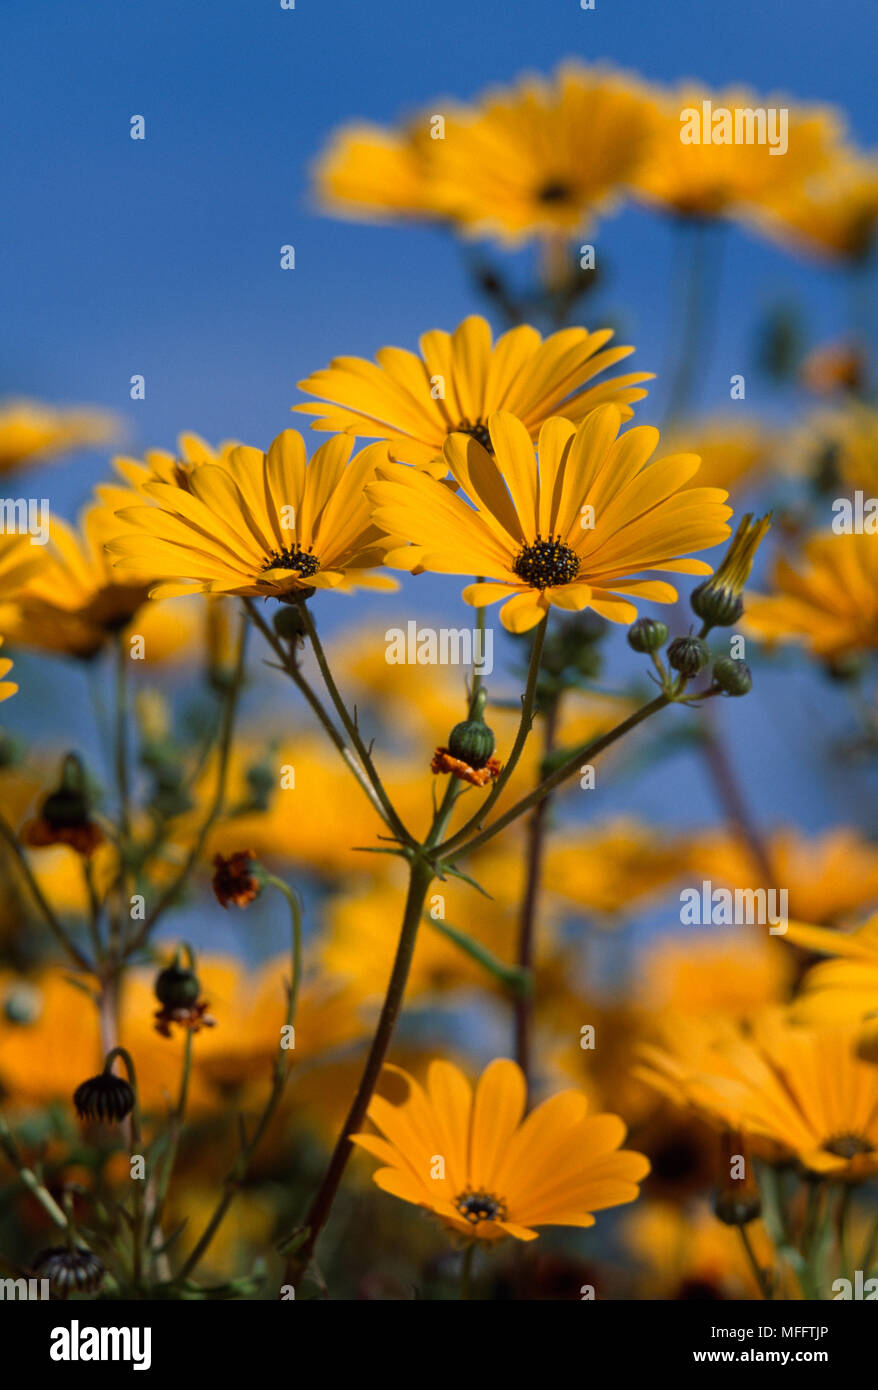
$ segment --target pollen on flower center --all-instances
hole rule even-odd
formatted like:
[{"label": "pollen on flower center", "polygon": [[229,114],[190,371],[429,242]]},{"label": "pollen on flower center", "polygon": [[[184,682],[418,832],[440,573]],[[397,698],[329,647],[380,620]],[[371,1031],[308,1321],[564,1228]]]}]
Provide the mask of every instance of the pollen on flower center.
[{"label": "pollen on flower center", "polygon": [[283,568],[297,571],[301,577],[309,577],[317,573],[320,568],[320,560],[311,553],[311,547],[307,551],[297,547],[287,547],[280,551],[272,551],[265,561],[263,571],[279,568]]},{"label": "pollen on flower center", "polygon": [[471,422],[467,419],[463,419],[453,432],[458,432],[470,435],[489,452],[493,453],[493,449],[487,425],[481,419]]},{"label": "pollen on flower center", "polygon": [[874,1151],[874,1146],[862,1136],[852,1132],[835,1135],[827,1141],[824,1146],[827,1151],[838,1157],[849,1160]]},{"label": "pollen on flower center", "polygon": [[534,543],[524,547],[513,562],[512,569],[517,576],[532,587],[541,589],[571,582],[579,575],[580,560],[573,550],[559,539],[544,540],[538,536]]},{"label": "pollen on flower center", "polygon": [[492,1194],[480,1190],[473,1192],[463,1192],[454,1199],[454,1204],[460,1216],[470,1224],[476,1225],[484,1221],[501,1221],[506,1219],[507,1213],[504,1202]]}]

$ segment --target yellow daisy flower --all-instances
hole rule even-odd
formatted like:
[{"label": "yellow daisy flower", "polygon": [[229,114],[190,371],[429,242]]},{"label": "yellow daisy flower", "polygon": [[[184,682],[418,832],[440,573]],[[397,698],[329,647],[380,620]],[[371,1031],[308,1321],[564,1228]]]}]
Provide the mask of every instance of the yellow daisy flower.
[{"label": "yellow daisy flower", "polygon": [[744,630],[768,643],[802,643],[817,658],[832,662],[853,654],[878,648],[878,546],[875,535],[826,533],[812,536],[805,542],[802,555],[795,564],[782,557],[778,560],[773,577],[773,593],[749,596]]},{"label": "yellow daisy flower", "polygon": [[[764,98],[742,88],[716,92],[687,84],[662,97],[663,119],[650,154],[635,175],[635,188],[647,203],[678,215],[711,219],[734,214],[742,207],[777,196],[778,192],[828,168],[837,154],[841,131],[841,118],[832,108],[791,105],[785,97]],[[732,135],[737,121],[747,133],[755,109],[775,107],[788,110],[787,150],[780,156],[772,155],[770,144],[732,140],[717,144],[716,136],[726,133],[712,123],[718,111],[729,111]],[[705,129],[700,129],[701,141],[693,144],[680,137],[689,130],[682,120],[684,113],[693,112],[702,120],[706,103],[710,104],[711,143],[704,143]]]},{"label": "yellow daisy flower", "polygon": [[582,230],[596,213],[608,210],[642,162],[656,129],[657,111],[654,99],[637,80],[603,67],[570,62],[563,64],[552,78],[525,77],[512,87],[488,91],[473,109],[449,114],[444,139],[433,141],[430,176],[436,202],[445,207],[465,234],[477,237],[492,237],[510,246],[538,236],[570,236]]},{"label": "yellow daisy flower", "polygon": [[412,125],[400,132],[367,123],[350,124],[336,132],[314,168],[315,192],[322,207],[336,215],[364,219],[413,218],[436,217],[436,201],[426,172],[430,144],[428,117],[424,117],[422,126]]},{"label": "yellow daisy flower", "polygon": [[368,487],[376,522],[392,536],[404,536],[412,544],[391,550],[387,563],[402,568],[490,577],[463,590],[465,601],[477,606],[505,600],[500,621],[509,631],[524,632],[542,621],[551,606],[578,611],[589,607],[612,621],[629,624],[637,615],[628,595],[673,603],[677,591],[667,582],[635,578],[641,571],[660,570],[702,574],[712,572],[704,561],[681,558],[689,552],[715,546],[729,535],[725,491],[684,487],[700,464],[696,456],[680,454],[646,466],[660,439],[656,428],[638,427],[617,438],[622,414],[613,404],[597,408],[580,426],[560,417],[548,420],[540,430],[538,463],[527,427],[505,410],[491,415],[488,425],[492,453],[470,436],[455,433],[446,444],[445,457],[460,493],[418,471],[390,463],[379,470],[379,480]]},{"label": "yellow daisy flower", "polygon": [[813,1028],[796,1025],[784,1011],[770,1011],[750,1024],[747,1032],[728,1020],[669,1017],[666,1047],[643,1048],[646,1065],[638,1070],[642,1078],[679,1103],[687,1103],[715,1122],[776,1146],[784,1157],[793,1156],[813,1172],[848,1179],[860,1179],[878,1171],[878,1068],[857,1057],[858,1030],[850,1026]]},{"label": "yellow daisy flower", "polygon": [[811,1023],[844,1024],[854,1017],[864,1020],[878,1013],[878,914],[875,914],[855,930],[848,932],[797,922],[790,923],[786,940],[806,950],[835,958],[815,965],[805,977],[802,994],[795,1004],[795,1016]]},{"label": "yellow daisy flower", "polygon": [[276,437],[267,454],[241,445],[217,462],[194,465],[184,483],[144,482],[141,489],[154,504],[126,507],[118,515],[125,528],[107,547],[125,573],[164,580],[152,593],[164,597],[196,591],[263,597],[293,597],[318,588],[395,588],[394,580],[368,572],[382,564],[386,543],[370,520],[364,489],[387,450],[374,444],[351,460],[353,441],[339,436],[323,444],[307,464],[302,436],[290,429]]},{"label": "yellow daisy flower", "polygon": [[729,416],[719,415],[711,418],[687,420],[664,432],[665,443],[670,449],[683,448],[700,456],[699,485],[719,487],[740,493],[748,486],[762,482],[773,475],[776,465],[774,454],[778,444],[769,427],[757,421],[745,421]]},{"label": "yellow daisy flower", "polygon": [[806,182],[767,196],[762,207],[754,209],[750,219],[759,229],[784,246],[830,261],[859,262],[865,258],[874,244],[878,219],[878,157],[865,158],[853,154],[834,161],[832,169]]},{"label": "yellow daisy flower", "polygon": [[91,505],[83,511],[78,531],[59,518],[50,519],[48,544],[37,549],[37,566],[14,591],[11,603],[4,605],[2,624],[12,643],[89,659],[98,653],[116,632],[125,628],[147,599],[147,586],[141,581],[112,572],[105,550],[105,542],[114,529],[112,516],[100,505]]},{"label": "yellow daisy flower", "polygon": [[634,1201],[650,1166],[643,1154],[619,1149],[625,1137],[625,1123],[615,1114],[587,1115],[587,1098],[572,1089],[555,1095],[525,1117],[526,1083],[520,1068],[511,1060],[494,1060],[483,1073],[474,1092],[461,1070],[444,1060],[430,1063],[425,1089],[399,1067],[384,1067],[382,1085],[394,1098],[374,1094],[368,1114],[383,1136],[362,1133],[352,1136],[352,1140],[384,1163],[372,1176],[379,1187],[397,1197],[435,1212],[456,1232],[491,1242],[507,1235],[523,1240],[536,1239],[540,1225],[593,1226],[594,1211]]},{"label": "yellow daisy flower", "polygon": [[[209,463],[220,463],[227,459],[232,450],[241,446],[238,440],[224,441],[214,449],[195,432],[182,432],[178,437],[178,448],[176,452],[162,449],[151,449],[146,451],[142,460],[123,455],[113,458],[113,467],[129,488],[141,494],[146,482],[158,481],[186,488],[190,473],[196,466]],[[117,483],[99,485],[96,492],[110,509],[137,500],[128,492],[123,492]]]},{"label": "yellow daisy flower", "polygon": [[35,401],[20,400],[5,402],[0,408],[0,475],[10,472],[24,464],[37,463],[77,448],[104,444],[116,433],[117,424],[109,414],[98,410],[53,407]]},{"label": "yellow daisy flower", "polygon": [[[8,675],[12,668],[13,662],[7,658],[0,658],[0,703],[16,693],[19,687],[14,681],[9,681],[2,679]],[[1,647],[4,639],[0,635],[0,645]]]},{"label": "yellow daisy flower", "polygon": [[319,417],[312,428],[388,440],[392,460],[415,465],[442,478],[448,469],[441,454],[447,437],[454,432],[468,433],[490,448],[487,420],[495,410],[511,411],[523,422],[533,440],[548,417],[555,414],[577,422],[602,403],[614,402],[625,420],[632,416],[631,405],[648,394],[637,384],[652,378],[652,373],[633,373],[590,385],[594,378],[634,351],[630,346],[604,347],[612,336],[611,330],[564,329],[543,340],[537,329],[525,324],[512,329],[493,342],[490,326],[482,316],[469,316],[452,334],[434,329],[420,337],[421,356],[396,348],[380,349],[375,364],[359,358],[335,358],[328,367],[299,383],[300,389],[325,401],[298,405],[295,411]]}]

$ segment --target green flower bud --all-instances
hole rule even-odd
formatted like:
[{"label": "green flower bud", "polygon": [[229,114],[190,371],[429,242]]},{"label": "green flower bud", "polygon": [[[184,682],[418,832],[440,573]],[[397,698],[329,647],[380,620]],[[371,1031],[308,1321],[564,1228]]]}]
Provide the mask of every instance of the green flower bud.
[{"label": "green flower bud", "polygon": [[749,668],[744,661],[725,656],[721,656],[715,659],[712,672],[714,684],[727,695],[734,696],[744,696],[752,689],[752,676]]},{"label": "green flower bud", "polygon": [[283,604],[273,615],[273,626],[276,634],[282,641],[297,642],[303,640],[306,632],[300,602]]},{"label": "green flower bud", "polygon": [[154,984],[154,990],[156,997],[163,1006],[170,1009],[189,1008],[197,1002],[201,989],[199,980],[192,970],[184,967],[177,960],[159,973]]},{"label": "green flower bud", "polygon": [[732,626],[742,615],[744,606],[742,597],[728,588],[712,586],[709,581],[696,587],[690,597],[690,604],[696,615],[713,626]]},{"label": "green flower bud", "polygon": [[467,764],[471,768],[478,770],[485,767],[495,750],[495,738],[493,732],[484,722],[483,711],[487,696],[485,691],[482,687],[477,693],[470,718],[457,724],[452,730],[448,742],[448,750],[452,756]]},{"label": "green flower bud", "polygon": [[639,653],[654,653],[664,646],[669,636],[669,629],[664,622],[648,617],[640,617],[628,629],[627,638],[630,648]]},{"label": "green flower bud", "polygon": [[694,677],[706,666],[710,658],[709,650],[703,639],[693,636],[675,638],[668,648],[667,655],[672,667],[686,677]]}]

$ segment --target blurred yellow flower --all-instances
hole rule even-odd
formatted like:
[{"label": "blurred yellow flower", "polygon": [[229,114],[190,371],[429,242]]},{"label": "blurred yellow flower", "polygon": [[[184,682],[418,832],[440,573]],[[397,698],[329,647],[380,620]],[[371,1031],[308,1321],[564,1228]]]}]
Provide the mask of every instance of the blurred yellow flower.
[{"label": "blurred yellow flower", "polygon": [[[643,1270],[638,1289],[639,1297],[664,1300],[759,1299],[762,1295],[737,1230],[717,1220],[705,1202],[682,1206],[666,1201],[641,1202],[622,1218],[622,1241]],[[760,1268],[771,1268],[775,1263],[774,1247],[763,1223],[755,1220],[747,1225],[747,1232]]]},{"label": "blurred yellow flower", "polygon": [[487,448],[491,448],[488,420],[493,411],[505,410],[518,417],[534,441],[547,418],[555,414],[578,422],[601,403],[615,402],[624,420],[632,417],[631,405],[648,394],[639,386],[654,374],[641,372],[608,378],[596,386],[587,383],[635,351],[630,346],[606,347],[613,330],[564,329],[544,339],[531,325],[515,326],[492,343],[491,327],[482,316],[469,316],[451,334],[433,329],[419,339],[421,356],[398,348],[380,349],[376,364],[355,357],[334,358],[328,367],[298,383],[300,389],[322,401],[294,406],[293,410],[318,417],[312,427],[388,441],[391,459],[420,467],[441,479],[449,469],[442,452],[446,439],[455,432],[471,435]]},{"label": "blurred yellow flower", "polygon": [[664,894],[686,873],[690,863],[689,842],[629,817],[620,817],[594,828],[588,827],[553,835],[546,850],[544,882],[548,891],[585,909],[608,917],[628,915],[648,901]]},{"label": "blurred yellow flower", "polygon": [[469,109],[450,112],[443,139],[434,141],[429,172],[431,192],[465,235],[494,238],[506,245],[517,245],[528,239],[556,235],[571,237],[593,222],[595,215],[612,209],[647,153],[658,120],[655,101],[639,80],[604,67],[567,62],[551,77],[525,76],[511,87],[488,90]]},{"label": "blurred yellow flower", "polygon": [[794,827],[780,828],[766,837],[764,849],[773,871],[771,884],[762,884],[764,874],[747,845],[725,830],[694,837],[691,846],[691,862],[697,873],[732,889],[758,886],[787,888],[789,917],[827,925],[846,920],[878,901],[878,846],[855,827],[841,826],[810,835]]},{"label": "blurred yellow flower", "polygon": [[878,647],[878,546],[875,535],[822,533],[810,536],[802,546],[801,554],[792,562],[781,556],[775,566],[771,591],[766,595],[750,594],[743,626],[746,632],[768,644],[801,643],[816,657],[829,662]]},{"label": "blurred yellow flower", "polygon": [[749,214],[755,225],[785,247],[830,261],[859,262],[865,258],[874,244],[878,215],[878,159],[843,150],[834,160],[831,168],[803,182],[781,187],[775,192],[767,191],[761,206]]},{"label": "blurred yellow flower", "polygon": [[636,994],[642,1006],[656,1014],[665,1013],[743,1018],[768,1005],[784,1003],[789,996],[793,975],[790,956],[765,934],[742,933],[740,927],[705,938],[676,934],[662,937],[647,947],[639,963]]},{"label": "blurred yellow flower", "polygon": [[0,475],[9,473],[24,464],[34,464],[78,448],[108,443],[118,431],[117,423],[109,413],[92,409],[55,407],[34,401],[19,400],[0,403]]},{"label": "blurred yellow flower", "polygon": [[[783,97],[764,98],[738,87],[716,92],[689,83],[661,95],[662,123],[649,157],[635,173],[635,188],[647,203],[677,215],[698,218],[715,218],[733,215],[750,204],[759,203],[829,167],[837,153],[843,127],[840,116],[832,107],[796,106]],[[779,130],[770,129],[766,115],[765,140],[734,140],[736,121],[745,134],[761,135],[755,115],[756,111],[788,111],[787,148],[782,149],[782,117],[778,117]],[[781,153],[773,156],[769,136],[776,137],[775,146]],[[707,128],[703,128],[706,103],[708,108]],[[720,128],[725,120],[730,131]]]},{"label": "blurred yellow flower", "polygon": [[813,1172],[845,1179],[860,1179],[878,1171],[878,1068],[857,1057],[858,1032],[852,1027],[801,1027],[781,1010],[770,1010],[749,1023],[747,1032],[721,1018],[668,1017],[665,1028],[666,1046],[642,1048],[645,1063],[638,1071],[645,1080],[680,1104],[688,1104],[717,1123],[777,1146],[781,1154],[794,1157]]},{"label": "blurred yellow flower", "polygon": [[388,553],[388,564],[402,568],[488,577],[464,589],[463,598],[474,607],[504,600],[500,620],[509,631],[526,632],[546,617],[551,606],[577,611],[589,608],[614,622],[630,623],[638,613],[628,596],[673,603],[678,593],[668,582],[633,577],[649,570],[704,574],[711,570],[703,560],[681,558],[690,552],[713,547],[728,536],[726,493],[715,489],[685,488],[700,463],[693,455],[676,455],[647,466],[660,440],[657,429],[641,426],[618,436],[622,417],[616,406],[605,405],[592,412],[579,426],[555,416],[540,430],[538,462],[526,427],[513,415],[501,410],[489,417],[490,453],[473,437],[454,433],[445,446],[446,460],[461,491],[456,493],[432,478],[401,465],[386,464],[368,489],[376,521],[390,534],[412,542]]},{"label": "blurred yellow flower", "polygon": [[362,122],[352,123],[337,130],[314,166],[313,174],[315,192],[321,207],[335,215],[363,220],[426,218],[439,216],[435,193],[428,174],[428,165],[431,149],[429,118],[425,116],[420,122],[412,121],[400,131]]},{"label": "blurred yellow flower", "polygon": [[650,1165],[642,1154],[620,1149],[626,1129],[618,1115],[587,1115],[587,1098],[574,1091],[561,1092],[540,1105],[525,1118],[526,1082],[516,1063],[497,1059],[484,1070],[474,1093],[464,1074],[451,1063],[436,1060],[429,1065],[426,1090],[398,1067],[384,1067],[381,1089],[387,1094],[374,1094],[368,1115],[382,1135],[356,1134],[353,1141],[383,1162],[373,1176],[377,1186],[397,1197],[435,1212],[454,1231],[475,1239],[493,1241],[509,1235],[522,1240],[535,1240],[542,1225],[592,1226],[595,1211],[633,1201]]},{"label": "blurred yellow flower", "polygon": [[844,1024],[856,1017],[865,1021],[878,1013],[878,913],[852,931],[841,931],[795,922],[790,924],[786,940],[804,949],[834,958],[811,967],[803,982],[802,993],[794,1004],[794,1017],[813,1024]]},{"label": "blurred yellow flower", "polygon": [[776,469],[774,454],[777,444],[772,429],[757,421],[743,421],[727,416],[717,416],[710,418],[678,421],[664,433],[664,443],[669,450],[691,452],[702,458],[697,480],[700,486],[718,487],[739,494],[745,487],[766,481]]},{"label": "blurred yellow flower", "polygon": [[[10,658],[0,657],[0,702],[4,701],[18,691],[18,686],[14,681],[6,680],[3,678],[8,676],[12,668],[13,663]],[[0,645],[1,647],[4,639],[0,635]]]}]

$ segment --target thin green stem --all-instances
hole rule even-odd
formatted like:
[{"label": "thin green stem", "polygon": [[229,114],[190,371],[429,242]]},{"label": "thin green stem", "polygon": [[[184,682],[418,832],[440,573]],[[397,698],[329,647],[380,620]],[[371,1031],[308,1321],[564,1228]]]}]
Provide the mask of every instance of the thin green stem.
[{"label": "thin green stem", "polygon": [[536,630],[531,651],[525,692],[522,698],[521,717],[512,749],[488,796],[471,818],[439,848],[443,856],[465,842],[472,831],[482,824],[502,793],[517,765],[531,728],[535,712],[537,684],[548,619],[546,616]]},{"label": "thin green stem", "polygon": [[578,769],[584,759],[589,760],[608,748],[659,710],[674,702],[671,697],[662,693],[605,734],[578,749],[534,789],[517,802],[495,821],[460,848],[454,848],[459,836],[439,845],[436,851],[436,859],[452,864],[463,855],[480,848],[532,807],[539,803]]},{"label": "thin green stem", "polygon": [[385,789],[372,759],[370,751],[361,736],[356,722],[350,715],[336,684],[318,636],[315,624],[306,603],[301,604],[303,622],[330,699],[358,756],[383,809],[385,818],[392,831],[402,843],[412,844],[413,840],[397,813]]},{"label": "thin green stem", "polygon": [[93,973],[94,966],[77,946],[50,906],[37,881],[15,833],[0,813],[0,835],[14,855],[25,882],[48,927],[57,941],[75,964],[83,971]]},{"label": "thin green stem", "polygon": [[124,949],[123,957],[127,959],[141,948],[164,911],[175,901],[201,855],[209,834],[224,806],[234,724],[241,689],[243,685],[247,630],[247,619],[242,617],[235,668],[227,692],[221,727],[215,792],[195,840],[179,872],[166,888],[136,934]]},{"label": "thin green stem", "polygon": [[318,1241],[327,1220],[353,1147],[351,1136],[361,1129],[390,1044],[402,1004],[428,889],[433,877],[432,869],[419,855],[410,860],[408,889],[395,959],[378,1023],[357,1090],[320,1185],[300,1226],[291,1235],[283,1283],[296,1287],[309,1267]]},{"label": "thin green stem", "polygon": [[225,1178],[223,1193],[204,1229],[177,1276],[177,1282],[185,1281],[200,1262],[212,1242],[237,1194],[248,1176],[252,1159],[268,1128],[282,1096],[289,1073],[288,1059],[290,1030],[294,1024],[302,974],[302,913],[298,896],[283,880],[273,875],[266,875],[266,882],[285,897],[290,911],[292,976],[288,992],[288,1003],[273,1071],[271,1088],[267,1102],[250,1137],[243,1144],[232,1168]]},{"label": "thin green stem", "polygon": [[279,658],[282,668],[303,695],[321,725],[381,819],[388,824],[384,809],[373,787],[351,748],[347,744],[320,700],[298,666],[293,649],[286,651],[276,635],[260,615],[252,599],[243,599],[244,604],[254,623]]},{"label": "thin green stem", "polygon": [[17,1143],[1,1112],[0,1115],[0,1149],[18,1173],[21,1180],[53,1222],[61,1229],[66,1231],[68,1222],[65,1214],[51,1195],[34,1173],[25,1163],[18,1149]]},{"label": "thin green stem", "polygon": [[467,1301],[471,1300],[472,1279],[476,1248],[476,1241],[472,1240],[467,1245],[462,1258],[460,1292],[459,1297],[460,1301]]},{"label": "thin green stem", "polygon": [[773,1284],[770,1272],[763,1269],[760,1265],[745,1225],[738,1225],[738,1229],[744,1249],[763,1299],[767,1301],[773,1300]]}]

